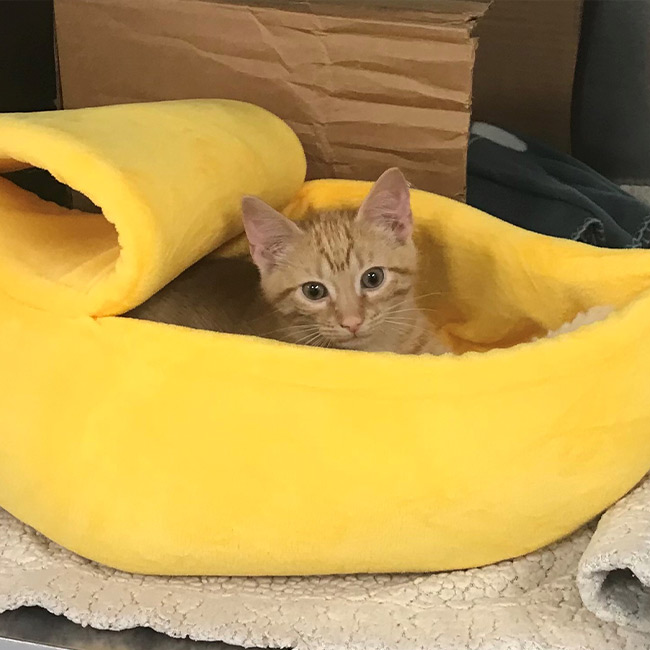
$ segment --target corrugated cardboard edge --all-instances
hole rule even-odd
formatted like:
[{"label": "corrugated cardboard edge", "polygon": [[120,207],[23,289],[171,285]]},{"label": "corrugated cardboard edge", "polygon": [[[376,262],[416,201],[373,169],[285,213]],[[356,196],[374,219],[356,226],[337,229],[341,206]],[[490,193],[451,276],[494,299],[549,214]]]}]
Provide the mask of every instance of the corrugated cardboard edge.
[{"label": "corrugated cardboard edge", "polygon": [[398,9],[285,2],[277,7],[192,0],[54,0],[63,103],[66,108],[144,101],[201,97],[221,97],[245,100],[265,107],[286,120],[301,138],[309,160],[309,177],[375,179],[386,167],[400,166],[415,186],[462,200],[465,189],[467,143],[471,108],[472,76],[476,44],[470,32],[487,7],[487,2],[432,0],[422,12],[413,8],[414,0]]}]

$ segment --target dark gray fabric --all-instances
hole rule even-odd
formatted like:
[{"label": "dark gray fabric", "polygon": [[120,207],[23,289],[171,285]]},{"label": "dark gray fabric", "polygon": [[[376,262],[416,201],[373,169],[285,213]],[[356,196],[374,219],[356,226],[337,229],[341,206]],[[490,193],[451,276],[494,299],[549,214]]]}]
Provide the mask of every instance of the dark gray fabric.
[{"label": "dark gray fabric", "polygon": [[472,131],[468,153],[467,203],[513,224],[542,234],[571,239],[602,247],[617,248],[650,247],[650,208],[578,160],[526,137],[517,135],[522,150],[517,150],[477,134],[474,126]]},{"label": "dark gray fabric", "polygon": [[582,30],[574,88],[573,123],[573,154],[611,179],[632,184],[650,184],[650,0],[585,0]]}]

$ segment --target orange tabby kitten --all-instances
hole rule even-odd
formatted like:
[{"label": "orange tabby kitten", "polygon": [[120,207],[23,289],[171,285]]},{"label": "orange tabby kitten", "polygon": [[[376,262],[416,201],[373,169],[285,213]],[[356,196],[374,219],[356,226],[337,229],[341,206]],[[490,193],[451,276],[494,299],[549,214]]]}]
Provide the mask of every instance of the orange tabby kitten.
[{"label": "orange tabby kitten", "polygon": [[128,314],[135,317],[198,328],[262,336],[306,345],[368,351],[389,351],[406,354],[441,354],[447,351],[416,304],[415,293],[417,254],[412,238],[413,225],[408,184],[400,171],[395,168],[383,173],[357,212],[340,211],[314,213],[300,223],[294,223],[257,198],[245,197],[242,202],[243,220],[253,263],[244,260],[206,259],[193,266],[148,301]]}]

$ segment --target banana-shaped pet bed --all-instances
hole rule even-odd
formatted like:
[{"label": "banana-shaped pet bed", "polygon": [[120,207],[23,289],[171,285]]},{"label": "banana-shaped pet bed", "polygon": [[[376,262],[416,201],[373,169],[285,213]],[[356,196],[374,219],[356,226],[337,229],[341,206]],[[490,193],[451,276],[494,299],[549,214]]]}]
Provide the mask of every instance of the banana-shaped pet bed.
[{"label": "banana-shaped pet bed", "polygon": [[[0,180],[0,506],[58,543],[89,558],[128,571],[162,574],[300,574],[443,570],[478,566],[529,552],[572,532],[624,494],[650,469],[650,252],[604,250],[525,232],[454,201],[414,190],[412,196],[425,306],[459,356],[419,357],[315,349],[248,337],[192,330],[120,317],[214,247],[226,256],[245,251],[238,206],[242,194],[255,194],[276,207],[298,219],[311,208],[358,208],[370,183],[328,180],[304,184],[305,158],[295,135],[278,119],[259,108],[235,102],[203,100],[0,117],[0,170],[40,166],[102,206],[103,216],[62,209]],[[614,305],[617,311],[605,320],[559,337],[525,343],[596,305]]]}]

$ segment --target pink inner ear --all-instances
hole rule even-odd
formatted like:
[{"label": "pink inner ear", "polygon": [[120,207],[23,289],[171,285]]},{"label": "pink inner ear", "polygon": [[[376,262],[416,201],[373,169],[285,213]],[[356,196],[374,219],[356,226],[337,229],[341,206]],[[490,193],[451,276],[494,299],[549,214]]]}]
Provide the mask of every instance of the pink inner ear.
[{"label": "pink inner ear", "polygon": [[395,236],[400,243],[405,243],[412,234],[412,216],[410,202],[410,193],[408,184],[402,173],[396,167],[384,173],[374,185],[359,210],[359,218],[388,231]]},{"label": "pink inner ear", "polygon": [[287,248],[295,238],[301,234],[300,229],[291,221],[259,199],[252,197],[245,197],[242,201],[242,218],[253,261],[257,265],[261,272],[266,272],[278,263],[286,253]]}]

